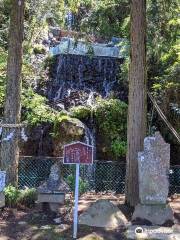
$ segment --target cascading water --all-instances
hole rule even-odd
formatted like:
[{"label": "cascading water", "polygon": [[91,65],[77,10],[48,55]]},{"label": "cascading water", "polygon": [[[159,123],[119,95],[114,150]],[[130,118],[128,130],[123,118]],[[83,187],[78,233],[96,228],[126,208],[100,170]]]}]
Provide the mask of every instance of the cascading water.
[{"label": "cascading water", "polygon": [[[55,62],[52,69],[52,79],[47,88],[47,96],[54,106],[58,108],[60,103],[63,107],[67,112],[72,106],[85,105],[90,106],[92,109],[96,101],[97,95],[105,98],[109,97],[113,93],[118,97],[122,90],[122,86],[120,85],[118,80],[118,76],[120,69],[120,65],[123,61],[123,59],[114,57],[94,56],[81,55],[71,54],[62,54],[55,56]],[[96,135],[93,117],[92,115],[86,124],[84,142],[93,146],[94,148],[94,160],[96,157],[96,140],[95,135]]]},{"label": "cascading water", "polygon": [[[120,63],[122,63],[122,59],[115,58],[109,57],[93,57],[77,55],[67,54],[63,54],[56,56],[56,61],[54,65],[53,74],[53,78],[51,84],[49,84],[47,91],[48,98],[55,103],[59,101],[64,102],[67,110],[71,105],[71,98],[74,100],[72,105],[83,105],[88,104],[89,106],[94,97],[99,95],[103,97],[109,97],[112,91],[117,95],[121,93],[123,87],[118,83],[118,79],[117,77],[120,70]],[[66,106],[66,101],[68,103]]]},{"label": "cascading water", "polygon": [[[86,125],[85,127],[85,135],[84,139],[85,143],[92,146],[93,148],[93,158],[95,161],[96,157],[96,148],[95,135],[93,130],[94,130],[93,128],[92,132]],[[88,183],[92,183],[91,182],[93,183],[95,179],[94,180],[95,173],[95,169],[94,165],[88,165],[86,168],[86,181],[87,179]]]},{"label": "cascading water", "polygon": [[[124,94],[124,88],[118,79],[120,71],[120,66],[123,62],[123,58],[120,58],[116,51],[117,47],[109,47],[102,44],[102,46],[94,44],[93,48],[98,51],[92,56],[83,53],[88,49],[85,44],[78,42],[76,46],[72,47],[72,39],[63,39],[58,52],[61,54],[53,56],[55,60],[51,70],[52,79],[47,85],[47,96],[48,98],[56,109],[63,109],[67,111],[72,107],[82,105],[88,106],[92,109],[94,107],[97,97],[107,98],[112,95],[124,101],[123,96],[127,96],[127,93]],[[94,159],[96,159],[96,128],[94,123],[93,115],[84,123],[85,127],[85,131],[84,142],[94,147]],[[63,107],[58,108],[59,104],[63,105]],[[92,170],[90,167],[89,169],[90,173]]]},{"label": "cascading water", "polygon": [[40,139],[38,149],[38,156],[41,156],[43,153],[43,139],[44,131],[43,126],[40,130]]}]

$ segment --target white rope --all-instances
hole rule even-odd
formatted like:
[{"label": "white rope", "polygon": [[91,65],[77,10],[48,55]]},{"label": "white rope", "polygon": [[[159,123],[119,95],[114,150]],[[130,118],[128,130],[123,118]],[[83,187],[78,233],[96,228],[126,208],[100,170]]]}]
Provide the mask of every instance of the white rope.
[{"label": "white rope", "polygon": [[167,118],[162,111],[158,105],[156,101],[152,96],[150,92],[148,91],[147,93],[149,97],[157,111],[162,120],[163,120],[169,129],[175,137],[180,144],[180,136],[168,120]]},{"label": "white rope", "polygon": [[[22,128],[21,131],[20,135],[22,140],[26,142],[27,142],[28,138],[26,134],[25,135],[25,131],[24,127],[21,127],[25,125],[23,124],[0,124],[0,136],[1,136],[3,131],[3,127],[7,128],[20,128],[20,127]],[[15,129],[14,130],[7,135],[7,136],[2,139],[1,140],[0,142],[7,141],[8,141],[12,140],[15,134]]]},{"label": "white rope", "polygon": [[22,123],[18,124],[9,124],[11,123],[7,124],[9,123],[4,123],[0,122],[0,127],[7,128],[21,128],[26,125]]}]

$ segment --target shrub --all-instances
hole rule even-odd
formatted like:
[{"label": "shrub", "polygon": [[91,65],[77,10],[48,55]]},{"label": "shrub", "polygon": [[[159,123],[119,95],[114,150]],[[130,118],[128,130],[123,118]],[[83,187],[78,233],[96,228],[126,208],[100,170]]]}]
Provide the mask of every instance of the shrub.
[{"label": "shrub", "polygon": [[27,188],[22,190],[19,190],[15,187],[11,185],[10,185],[6,187],[4,191],[5,195],[5,198],[6,206],[11,207],[17,207],[18,205],[22,205],[28,207],[33,207],[35,204],[36,199],[37,201],[37,193],[36,189],[32,188],[31,189]]},{"label": "shrub", "polygon": [[[88,188],[88,186],[89,186],[87,181],[85,181],[80,178],[79,179],[79,193],[80,195],[86,192],[87,192]],[[66,180],[72,192],[74,192],[75,186],[75,175],[70,174],[67,178]]]},{"label": "shrub", "polygon": [[34,50],[34,54],[45,54],[46,52],[46,48],[41,44],[36,44],[34,47],[33,52]]},{"label": "shrub", "polygon": [[126,145],[127,123],[127,104],[117,99],[99,99],[94,109],[94,114],[97,131],[97,136],[98,140],[101,144],[101,147],[104,153],[103,159],[107,159],[111,158],[116,160],[121,157],[124,157],[126,153]]},{"label": "shrub", "polygon": [[88,106],[77,106],[75,107],[74,107],[70,109],[72,116],[73,117],[77,118],[81,120],[85,120],[84,121],[88,120],[88,118],[90,118],[92,111],[92,109]]},{"label": "shrub", "polygon": [[24,190],[20,190],[20,193],[18,199],[18,204],[20,204],[30,208],[34,206],[37,199],[37,192],[35,188],[27,188]]},{"label": "shrub", "polygon": [[44,97],[36,93],[30,88],[29,89],[23,92],[22,100],[22,104],[24,108],[23,117],[31,126],[35,126],[42,123],[49,122],[53,122],[55,118],[56,114],[56,111],[49,107],[47,103],[47,99]]},{"label": "shrub", "polygon": [[127,143],[128,142],[124,141],[117,139],[116,139],[112,142],[111,146],[111,150],[112,148],[113,153],[117,159],[119,156],[125,156],[126,154],[127,147]]},{"label": "shrub", "polygon": [[88,106],[78,106],[71,108],[71,112],[72,116],[77,118],[84,122],[88,122],[88,119],[93,118],[96,130],[96,135],[98,146],[99,155],[100,155],[102,159],[114,159],[116,160],[126,155],[126,146],[127,124],[127,104],[117,99],[106,99],[96,98],[96,102],[92,108]]},{"label": "shrub", "polygon": [[11,185],[8,186],[4,189],[5,199],[6,206],[11,207],[15,207],[17,206],[18,198],[20,194],[20,191],[15,187]]}]

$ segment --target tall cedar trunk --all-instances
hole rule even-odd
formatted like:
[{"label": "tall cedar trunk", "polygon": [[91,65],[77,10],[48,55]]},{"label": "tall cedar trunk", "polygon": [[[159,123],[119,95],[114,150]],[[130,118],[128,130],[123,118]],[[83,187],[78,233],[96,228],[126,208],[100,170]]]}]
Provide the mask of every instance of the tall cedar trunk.
[{"label": "tall cedar trunk", "polygon": [[[8,56],[7,67],[7,77],[6,94],[4,110],[4,123],[14,123],[18,124],[20,121],[21,103],[20,105],[21,87],[21,79],[22,57],[22,49],[23,33],[24,11],[24,0],[11,0],[11,13],[10,17],[9,40]],[[19,151],[18,146],[18,139],[17,134],[15,134],[17,136],[8,141],[3,141],[1,147],[1,168],[7,171],[7,175],[6,182],[8,183],[17,184]],[[9,128],[3,128],[3,138],[11,132],[15,130],[15,133],[18,133],[17,129]]]},{"label": "tall cedar trunk", "polygon": [[126,171],[126,203],[131,206],[135,206],[139,201],[138,174],[138,162],[137,160],[138,152],[143,150],[143,141],[146,134],[146,111],[147,113],[146,104],[147,106],[146,99],[146,0],[131,0],[131,27],[130,31],[131,37],[131,53],[130,57],[129,80],[129,96],[128,119],[128,131],[127,135],[128,141],[127,164]]}]

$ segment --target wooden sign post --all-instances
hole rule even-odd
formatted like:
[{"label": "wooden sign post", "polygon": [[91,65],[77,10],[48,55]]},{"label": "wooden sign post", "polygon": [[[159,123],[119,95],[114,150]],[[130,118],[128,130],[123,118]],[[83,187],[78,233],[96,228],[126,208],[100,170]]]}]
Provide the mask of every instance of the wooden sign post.
[{"label": "wooden sign post", "polygon": [[77,235],[78,217],[78,207],[79,187],[79,178],[80,164],[92,164],[93,162],[93,147],[84,143],[80,142],[75,142],[64,146],[64,152],[63,163],[66,164],[76,164],[76,172],[75,191],[75,197],[74,216],[73,235],[73,239],[77,239]]}]

